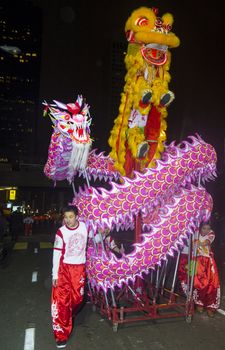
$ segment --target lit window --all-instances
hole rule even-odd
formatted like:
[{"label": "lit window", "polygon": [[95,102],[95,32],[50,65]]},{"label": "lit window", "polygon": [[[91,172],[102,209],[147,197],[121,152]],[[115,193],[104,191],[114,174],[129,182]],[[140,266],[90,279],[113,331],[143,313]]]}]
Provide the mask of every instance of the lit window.
[{"label": "lit window", "polygon": [[36,53],[32,53],[32,57],[36,57],[38,55]]}]

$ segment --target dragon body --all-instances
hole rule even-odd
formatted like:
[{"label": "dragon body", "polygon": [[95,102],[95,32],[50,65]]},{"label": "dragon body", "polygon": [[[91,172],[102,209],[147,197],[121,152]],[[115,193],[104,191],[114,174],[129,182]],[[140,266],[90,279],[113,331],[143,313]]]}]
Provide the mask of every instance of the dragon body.
[{"label": "dragon body", "polygon": [[216,155],[214,148],[210,145],[206,143],[199,137],[191,137],[192,142],[184,142],[180,145],[176,146],[172,143],[163,154],[163,159],[156,161],[156,168],[148,169],[143,173],[136,172],[134,178],[127,178],[123,177],[123,184],[119,184],[115,182],[111,182],[111,189],[107,190],[103,188],[86,187],[85,189],[81,189],[74,199],[72,203],[78,206],[81,218],[85,220],[89,227],[96,231],[97,229],[102,228],[118,229],[122,226],[128,229],[133,217],[140,212],[144,216],[156,208],[163,199],[172,196],[180,186],[184,186],[200,176],[200,177],[207,178],[211,172],[215,173]]},{"label": "dragon body", "polygon": [[148,274],[149,269],[154,269],[156,265],[160,265],[162,261],[167,259],[168,255],[172,255],[184,244],[183,239],[196,230],[202,220],[207,220],[211,211],[212,203],[212,199],[208,193],[202,188],[191,187],[190,191],[181,190],[179,195],[175,195],[172,203],[166,206],[167,213],[161,216],[159,223],[151,225],[151,231],[142,234],[142,242],[134,244],[134,251],[130,254],[126,255],[119,259],[112,253],[108,255],[102,254],[96,254],[93,246],[89,245],[88,251],[87,270],[89,283],[98,289],[102,288],[106,290],[109,288],[121,287],[123,283],[127,284],[130,282],[134,282],[137,276],[142,277],[144,273]]},{"label": "dragon body", "polygon": [[48,152],[48,158],[44,168],[44,172],[47,177],[55,182],[67,179],[70,183],[76,175],[86,177],[83,175],[86,175],[89,179],[93,178],[94,180],[98,179],[100,180],[104,179],[106,181],[116,179],[120,177],[119,173],[115,171],[114,163],[111,157],[103,152],[98,153],[96,149],[90,151],[87,162],[86,169],[86,174],[85,174],[83,170],[76,170],[72,173],[70,172],[69,165],[71,157],[72,151],[72,140],[68,138],[65,138],[56,128],[51,137],[50,144]]},{"label": "dragon body", "polygon": [[133,252],[119,259],[112,253],[108,256],[96,254],[91,241],[88,250],[87,272],[90,283],[98,288],[113,288],[136,278],[136,276],[140,276],[150,268],[153,268],[174,251],[183,243],[182,239],[190,234],[199,226],[200,222],[209,219],[212,208],[212,199],[202,186],[197,187],[192,184],[213,179],[216,175],[216,154],[214,148],[199,137],[191,137],[191,142],[184,142],[177,146],[173,143],[166,148],[162,160],[157,160],[155,169],[146,169],[145,173],[136,173],[134,179],[124,178],[123,185],[111,181],[111,190],[106,190],[102,188],[87,187],[81,190],[74,199],[72,203],[78,206],[81,219],[85,221],[91,231],[95,232],[107,228],[121,230],[134,228],[134,217],[140,212],[143,217],[142,227],[148,232],[142,233],[142,243],[135,243]]}]

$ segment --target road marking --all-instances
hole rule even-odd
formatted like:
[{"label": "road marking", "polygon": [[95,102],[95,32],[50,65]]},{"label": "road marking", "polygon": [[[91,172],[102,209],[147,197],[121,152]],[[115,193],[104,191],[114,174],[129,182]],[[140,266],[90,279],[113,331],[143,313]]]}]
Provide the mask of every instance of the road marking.
[{"label": "road marking", "polygon": [[19,242],[15,243],[15,244],[13,248],[15,250],[23,250],[27,249],[28,245],[28,243],[26,242]]},{"label": "road marking", "polygon": [[35,328],[29,328],[25,330],[25,337],[24,346],[24,350],[34,350],[35,331]]},{"label": "road marking", "polygon": [[34,253],[38,253],[38,248],[34,248]]},{"label": "road marking", "polygon": [[36,271],[35,270],[32,274],[32,282],[37,282],[37,276],[38,272]]},{"label": "road marking", "polygon": [[53,247],[53,244],[50,242],[40,242],[40,249],[48,249]]},{"label": "road marking", "polygon": [[225,316],[225,311],[221,309],[218,309],[217,312]]}]

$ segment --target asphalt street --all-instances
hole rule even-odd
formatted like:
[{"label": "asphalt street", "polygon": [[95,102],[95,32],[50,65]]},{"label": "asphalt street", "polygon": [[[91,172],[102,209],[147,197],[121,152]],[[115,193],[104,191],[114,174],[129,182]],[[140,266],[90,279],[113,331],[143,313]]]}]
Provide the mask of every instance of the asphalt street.
[{"label": "asphalt street", "polygon": [[[52,244],[54,237],[54,228],[39,228],[32,237],[26,238],[20,235],[18,243],[12,245],[12,250],[6,263],[0,267],[0,327],[1,331],[0,350],[51,350],[56,348],[51,327],[50,305],[51,285],[51,274]],[[225,350],[225,315],[218,312],[214,318],[210,318],[205,314],[195,314],[191,323],[186,323],[185,319],[181,318],[133,323],[119,326],[117,334],[113,332],[111,323],[97,312],[93,312],[91,303],[86,303],[76,318],[73,332],[67,346],[67,350],[84,350],[88,349],[97,350],[128,350],[132,349],[153,350]],[[222,291],[221,305],[220,309],[225,311],[225,272],[225,261],[221,257],[219,267]],[[27,335],[31,331],[33,339],[27,343]]]}]

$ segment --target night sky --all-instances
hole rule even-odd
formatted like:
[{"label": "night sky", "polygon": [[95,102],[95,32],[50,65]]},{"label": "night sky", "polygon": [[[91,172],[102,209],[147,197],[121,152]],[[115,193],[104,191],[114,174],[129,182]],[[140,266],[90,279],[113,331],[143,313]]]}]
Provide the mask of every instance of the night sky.
[{"label": "night sky", "polygon": [[218,154],[218,170],[221,175],[224,171],[224,137],[225,115],[224,111],[225,95],[224,81],[225,75],[225,32],[224,7],[215,7],[216,2],[196,1],[135,1],[127,0],[117,1],[113,0],[97,1],[84,0],[80,1],[33,0],[33,3],[43,9],[43,29],[39,129],[39,151],[45,159],[51,133],[51,122],[41,116],[41,101],[45,99],[50,102],[55,99],[65,102],[71,102],[80,93],[84,95],[91,107],[90,111],[93,119],[92,135],[95,139],[94,148],[109,151],[107,141],[115,116],[111,116],[107,108],[107,101],[110,90],[110,80],[108,73],[110,66],[110,41],[125,41],[124,26],[127,19],[133,10],[141,6],[154,7],[159,8],[159,15],[169,12],[173,14],[174,18],[173,30],[181,41],[180,47],[172,50],[172,59],[170,71],[172,78],[169,87],[175,93],[176,99],[168,109],[168,124],[167,137],[168,141],[175,140],[179,141],[196,132],[215,147]]}]

